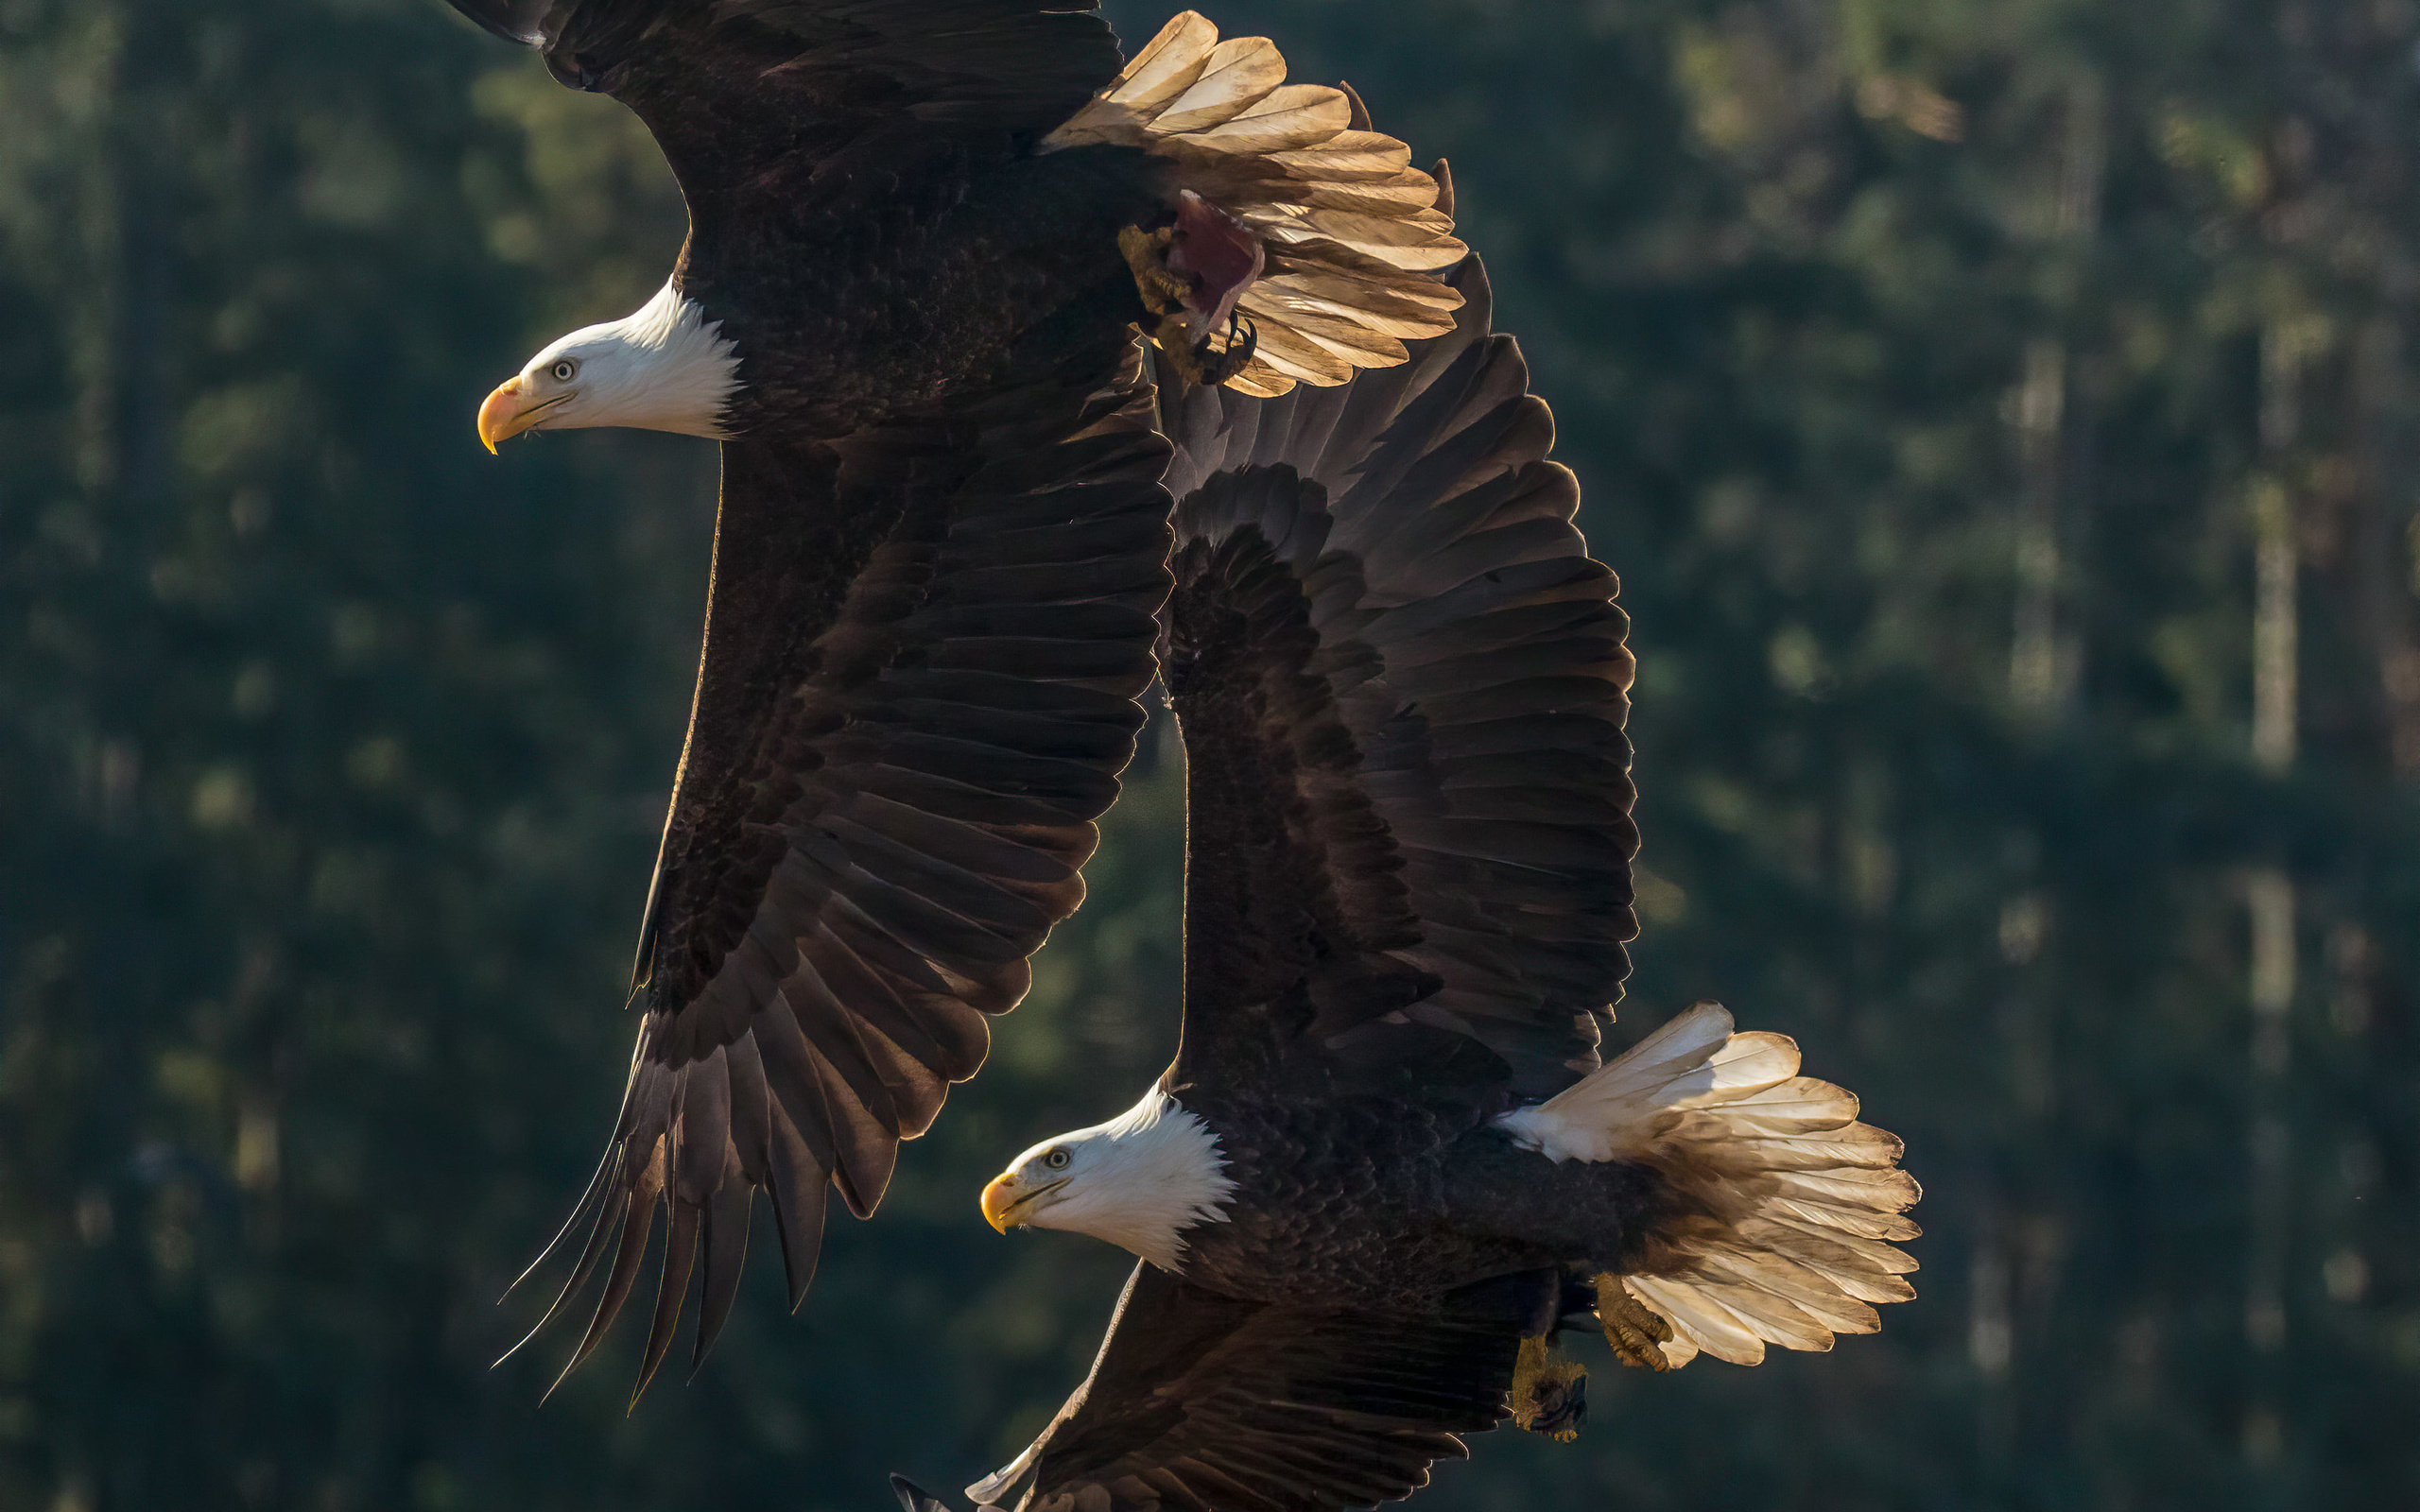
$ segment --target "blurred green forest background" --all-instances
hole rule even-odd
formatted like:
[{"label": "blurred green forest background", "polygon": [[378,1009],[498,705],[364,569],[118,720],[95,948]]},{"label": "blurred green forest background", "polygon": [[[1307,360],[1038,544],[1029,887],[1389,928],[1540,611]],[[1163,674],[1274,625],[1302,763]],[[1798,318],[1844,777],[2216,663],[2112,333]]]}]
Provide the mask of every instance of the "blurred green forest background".
[{"label": "blurred green forest background", "polygon": [[[1486,255],[1635,620],[1645,921],[1625,1034],[1703,994],[1804,1043],[1811,1069],[1858,1089],[1927,1185],[1919,1299],[1832,1353],[1642,1378],[1594,1350],[1594,1420],[1576,1447],[1498,1433],[1424,1495],[1426,1509],[2313,1508],[2420,1504],[2420,9],[2398,0],[1223,0],[1222,26],[1278,38],[1303,78],[1350,78],[1385,127],[1456,165],[1464,234]],[[558,1223],[607,1132],[633,1025],[617,1011],[692,673],[713,499],[710,446],[595,432],[480,452],[474,405],[545,338],[632,307],[660,282],[682,231],[678,198],[643,131],[424,0],[0,0],[0,1508],[9,1512],[579,1512],[882,1508],[890,1469],[955,1487],[1021,1446],[1081,1373],[1125,1265],[1101,1245],[984,1228],[977,1186],[1027,1141],[1127,1105],[1173,1040],[1180,761],[1163,723],[1112,821],[1087,909],[1053,940],[987,1072],[908,1155],[878,1221],[835,1220],[821,1280],[794,1320],[762,1261],[718,1354],[624,1415],[636,1328],[542,1408],[561,1338],[490,1370],[536,1309],[494,1299]],[[1119,5],[1130,41],[1167,11]]]}]

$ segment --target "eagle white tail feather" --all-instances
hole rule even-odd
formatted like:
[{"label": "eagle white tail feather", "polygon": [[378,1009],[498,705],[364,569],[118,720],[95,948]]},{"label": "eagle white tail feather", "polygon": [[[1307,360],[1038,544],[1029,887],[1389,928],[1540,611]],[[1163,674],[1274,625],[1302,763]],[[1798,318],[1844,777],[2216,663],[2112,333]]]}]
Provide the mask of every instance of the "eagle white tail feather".
[{"label": "eagle white tail feather", "polygon": [[1405,144],[1366,129],[1352,95],[1330,86],[1285,83],[1285,60],[1267,38],[1220,39],[1214,24],[1188,10],[1174,17],[1091,102],[1045,139],[1045,150],[1101,142],[1138,146],[1181,164],[1180,180],[1258,234],[1267,251],[1266,269],[1236,303],[1259,333],[1254,354],[1227,386],[1258,398],[1283,394],[1300,381],[1325,387],[1346,382],[1357,369],[1393,366],[1408,358],[1402,342],[1449,333],[1461,296],[1430,275],[1464,257],[1432,176],[1411,167]]},{"label": "eagle white tail feather", "polygon": [[1617,1278],[1627,1296],[1668,1324],[1672,1337],[1651,1345],[1673,1367],[1703,1352],[1738,1365],[1757,1364],[1769,1344],[1807,1350],[1829,1349],[1837,1333],[1873,1332],[1879,1325],[1872,1305],[1910,1299],[1915,1261],[1889,1242],[1914,1238],[1919,1229],[1904,1213],[1921,1195],[1914,1178],[1895,1167],[1903,1147],[1898,1138],[1857,1121],[1858,1100],[1843,1089],[1799,1074],[1795,1042],[1772,1033],[1734,1033],[1732,1017],[1719,1005],[1700,1003],[1582,1081],[1546,1102],[1497,1120],[1517,1141],[1559,1160],[1624,1160],[1655,1166],[1708,1213],[1653,1253],[1651,1270]]}]

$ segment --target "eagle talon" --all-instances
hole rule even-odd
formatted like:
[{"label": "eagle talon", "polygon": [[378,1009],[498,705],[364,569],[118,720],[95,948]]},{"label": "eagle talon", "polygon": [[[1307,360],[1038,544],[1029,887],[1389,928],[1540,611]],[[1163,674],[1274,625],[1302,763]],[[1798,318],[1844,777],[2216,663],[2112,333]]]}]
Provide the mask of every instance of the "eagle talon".
[{"label": "eagle talon", "polygon": [[1239,316],[1230,317],[1223,349],[1214,346],[1214,337],[1192,338],[1192,318],[1187,312],[1181,311],[1165,316],[1151,335],[1173,368],[1189,382],[1201,387],[1219,387],[1236,376],[1251,359],[1256,348],[1257,332],[1251,322]]},{"label": "eagle talon", "polygon": [[[1195,335],[1201,323],[1217,316],[1201,307],[1202,279],[1169,266],[1179,243],[1179,226],[1165,226],[1154,231],[1132,224],[1120,230],[1117,240],[1121,254],[1132,270],[1143,306],[1157,321],[1150,337],[1186,380],[1203,387],[1219,387],[1233,378],[1254,355],[1258,331],[1250,319],[1229,307],[1221,332]],[[1243,283],[1257,275],[1257,260]]]},{"label": "eagle talon", "polygon": [[1607,1272],[1597,1277],[1598,1314],[1608,1345],[1625,1365],[1663,1373],[1673,1366],[1658,1346],[1673,1337],[1671,1323],[1644,1306],[1624,1288],[1619,1277]]},{"label": "eagle talon", "polygon": [[1213,352],[1209,337],[1204,337],[1197,346],[1194,355],[1202,372],[1202,382],[1213,387],[1222,385],[1236,374],[1251,359],[1256,350],[1257,331],[1253,324],[1239,314],[1230,315],[1226,330],[1224,351]]},{"label": "eagle talon", "polygon": [[1563,1443],[1574,1441],[1585,1420],[1585,1367],[1555,1351],[1551,1333],[1522,1339],[1508,1400],[1514,1425],[1526,1431],[1542,1434]]},{"label": "eagle talon", "polygon": [[1149,232],[1139,226],[1127,226],[1118,232],[1118,246],[1134,277],[1145,308],[1155,317],[1181,314],[1186,299],[1194,292],[1192,284],[1166,266],[1166,257],[1174,236],[1173,226]]}]

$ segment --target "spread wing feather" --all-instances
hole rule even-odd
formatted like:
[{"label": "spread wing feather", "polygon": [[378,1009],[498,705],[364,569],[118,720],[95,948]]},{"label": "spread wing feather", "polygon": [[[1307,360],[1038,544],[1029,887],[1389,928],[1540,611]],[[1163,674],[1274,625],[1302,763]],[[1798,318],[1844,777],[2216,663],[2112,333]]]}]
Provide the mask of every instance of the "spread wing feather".
[{"label": "spread wing feather", "polygon": [[1268,397],[1303,384],[1343,385],[1357,369],[1404,362],[1404,338],[1437,336],[1452,329],[1455,290],[1427,274],[1460,261],[1465,249],[1452,234],[1451,204],[1440,179],[1412,168],[1404,144],[1371,130],[1367,112],[1348,89],[1285,82],[1287,64],[1266,38],[1219,38],[1216,26],[1195,11],[1174,16],[1083,108],[1042,139],[1046,150],[1103,143],[1137,147],[1167,163],[1173,183],[1219,206],[1260,238],[1264,275],[1243,289],[1236,306],[1257,328],[1255,352],[1228,381],[1239,395]]},{"label": "spread wing feather", "polygon": [[1176,583],[1164,635],[1165,672],[1184,730],[1191,776],[1185,1048],[1177,1075],[1235,1077],[1292,1055],[1433,1087],[1449,1061],[1475,1095],[1522,1099],[1554,1092],[1598,1064],[1596,1045],[1626,971],[1635,843],[1624,723],[1632,667],[1612,573],[1588,558],[1573,521],[1578,490],[1569,471],[1547,459],[1553,426],[1512,339],[1488,333],[1488,287],[1475,260],[1445,282],[1466,300],[1449,335],[1409,343],[1404,366],[1356,374],[1351,385],[1262,400],[1164,379],[1162,421],[1175,443]]},{"label": "spread wing feather", "polygon": [[952,1083],[975,1074],[989,1045],[985,1016],[1012,1007],[1029,984],[1027,957],[1082,898],[1081,866],[1132,746],[1166,576],[1167,444],[1151,427],[1149,395],[1132,354],[1120,383],[1097,394],[1027,387],[940,421],[896,423],[830,447],[748,437],[727,444],[713,593],[690,732],[666,826],[640,954],[644,1018],[612,1147],[558,1247],[586,1233],[557,1311],[603,1272],[601,1295],[572,1364],[593,1350],[633,1287],[659,1204],[669,1211],[666,1259],[640,1383],[663,1360],[692,1273],[701,1271],[700,1358],[727,1316],[741,1266],[753,1192],[768,1193],[794,1304],[812,1278],[828,1183],[862,1216],[882,1197],[900,1143],[928,1126]]},{"label": "spread wing feather", "polygon": [[997,1474],[967,1488],[977,1504],[1018,1512],[1142,1512],[1158,1507],[1223,1512],[1328,1512],[1401,1498],[1426,1484],[1431,1462],[1467,1453],[1459,1434],[1488,1430],[1502,1418],[1522,1324],[1477,1305],[1410,1319],[1242,1301],[1197,1288],[1146,1263],[1136,1266],[1090,1377],[1031,1447]]},{"label": "spread wing feather", "polygon": [[960,131],[1038,134],[1066,119],[1119,69],[1115,35],[1087,0],[449,0],[455,9],[497,35],[542,49],[554,75],[570,85],[604,92],[634,110],[652,130],[692,202],[722,186],[756,180],[777,164],[799,163],[812,170],[878,143],[904,144]]}]

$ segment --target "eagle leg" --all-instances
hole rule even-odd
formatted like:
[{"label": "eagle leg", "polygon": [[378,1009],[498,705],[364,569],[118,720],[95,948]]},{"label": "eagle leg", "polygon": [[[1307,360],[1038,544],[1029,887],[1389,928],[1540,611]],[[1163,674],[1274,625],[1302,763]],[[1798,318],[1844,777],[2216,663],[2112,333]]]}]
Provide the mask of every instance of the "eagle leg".
[{"label": "eagle leg", "polygon": [[1610,1349],[1626,1365],[1660,1372],[1673,1368],[1658,1345],[1674,1337],[1670,1323],[1644,1306],[1624,1288],[1619,1277],[1607,1272],[1597,1277],[1598,1314]]},{"label": "eagle leg", "polygon": [[1150,232],[1137,225],[1123,228],[1117,236],[1120,251],[1132,272],[1145,307],[1153,316],[1167,316],[1181,312],[1193,290],[1192,283],[1171,271],[1167,265],[1167,252],[1176,232],[1172,225]]},{"label": "eagle leg", "polygon": [[1151,334],[1151,339],[1170,365],[1191,384],[1205,385],[1204,369],[1192,336],[1190,321],[1187,312],[1178,311],[1165,317]]},{"label": "eagle leg", "polygon": [[1249,361],[1256,349],[1257,331],[1250,321],[1236,315],[1230,318],[1223,350],[1214,345],[1214,337],[1193,337],[1197,316],[1182,310],[1164,316],[1150,337],[1175,369],[1196,386],[1216,387],[1230,381]]},{"label": "eagle leg", "polygon": [[1585,1418],[1585,1368],[1554,1349],[1551,1333],[1522,1339],[1508,1400],[1514,1426],[1564,1442],[1575,1440]]},{"label": "eagle leg", "polygon": [[1196,384],[1214,387],[1230,380],[1252,359],[1257,345],[1257,328],[1237,310],[1236,302],[1265,268],[1262,242],[1243,223],[1188,190],[1181,196],[1175,222],[1150,231],[1133,224],[1118,232],[1118,247],[1133,276],[1144,307],[1157,321],[1151,336],[1180,372]]}]

